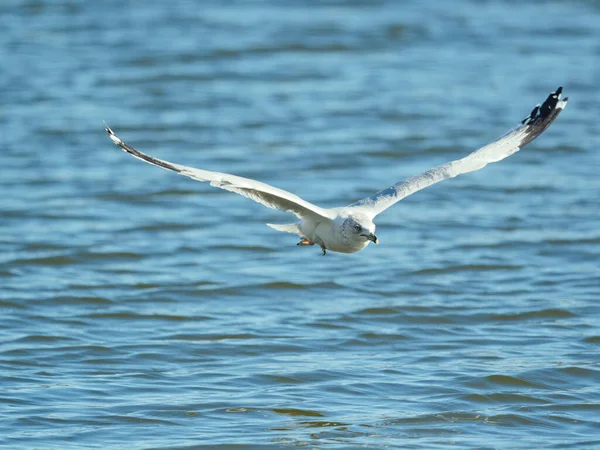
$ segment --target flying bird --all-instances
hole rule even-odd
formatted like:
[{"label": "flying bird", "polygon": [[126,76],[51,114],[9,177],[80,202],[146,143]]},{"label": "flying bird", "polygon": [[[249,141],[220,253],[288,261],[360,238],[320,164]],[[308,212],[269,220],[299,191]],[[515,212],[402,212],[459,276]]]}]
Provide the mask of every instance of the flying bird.
[{"label": "flying bird", "polygon": [[567,103],[568,97],[561,100],[562,86],[551,93],[543,104],[536,105],[531,112],[520,124],[489,144],[482,147],[463,158],[433,168],[421,174],[399,182],[368,197],[344,207],[323,208],[306,201],[294,194],[258,181],[230,174],[199,169],[173,163],[150,156],[137,150],[124,142],[105,124],[105,130],[112,141],[124,151],[139,159],[151,164],[203,182],[208,182],[213,186],[242,195],[268,207],[295,214],[299,221],[291,224],[266,224],[278,231],[297,234],[302,238],[297,245],[308,246],[318,244],[324,256],[328,250],[335,252],[352,253],[362,250],[371,242],[378,243],[373,220],[378,215],[397,202],[410,195],[435,183],[466,173],[481,169],[489,163],[493,163],[504,159],[518,151],[542,133],[558,116]]}]

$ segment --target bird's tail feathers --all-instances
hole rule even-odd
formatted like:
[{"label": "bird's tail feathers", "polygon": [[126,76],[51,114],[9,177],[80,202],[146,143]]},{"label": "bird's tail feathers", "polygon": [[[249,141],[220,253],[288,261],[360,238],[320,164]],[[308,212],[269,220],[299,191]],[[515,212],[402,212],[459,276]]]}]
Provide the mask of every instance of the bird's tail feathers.
[{"label": "bird's tail feathers", "polygon": [[267,223],[267,227],[268,226],[278,231],[301,235],[301,232],[299,228],[299,224],[298,223],[288,224],[273,224]]}]

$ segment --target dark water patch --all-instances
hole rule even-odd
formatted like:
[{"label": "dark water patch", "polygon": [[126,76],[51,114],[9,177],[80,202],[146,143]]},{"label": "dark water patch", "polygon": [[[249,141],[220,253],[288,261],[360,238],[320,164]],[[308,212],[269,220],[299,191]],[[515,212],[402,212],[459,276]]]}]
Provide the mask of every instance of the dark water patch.
[{"label": "dark water patch", "polygon": [[271,411],[277,414],[295,417],[295,416],[308,417],[325,417],[325,415],[317,411],[311,410],[298,409],[290,408],[275,408],[271,410]]},{"label": "dark water patch", "polygon": [[[297,425],[307,428],[319,428],[342,427],[347,427],[352,424],[342,422],[328,421],[299,421]],[[339,430],[342,431],[347,431],[345,430]]]},{"label": "dark water patch", "polygon": [[393,324],[422,324],[426,323],[433,324],[453,324],[462,318],[455,314],[451,314],[450,311],[445,311],[441,315],[439,310],[435,308],[412,306],[404,306],[396,308],[387,307],[367,308],[340,317],[340,321],[349,323],[360,322],[367,320],[375,323],[379,322]]},{"label": "dark water patch", "polygon": [[509,265],[487,264],[469,264],[467,265],[451,265],[443,267],[420,269],[410,273],[413,275],[436,275],[457,273],[466,272],[475,272],[498,271],[514,271],[521,270],[525,267],[518,265]]},{"label": "dark water patch", "polygon": [[81,359],[80,363],[91,365],[95,367],[98,366],[106,366],[112,368],[116,368],[128,365],[121,355],[117,357],[109,358],[87,357]]},{"label": "dark water patch", "polygon": [[251,245],[218,245],[212,248],[215,250],[224,250],[244,251],[254,253],[275,253],[280,251],[276,249],[263,246]]},{"label": "dark water patch", "polygon": [[487,389],[492,389],[495,387],[520,388],[527,388],[544,389],[550,387],[539,381],[531,381],[523,377],[504,375],[496,374],[498,375],[490,375],[468,382],[467,385],[472,388]]},{"label": "dark water patch", "polygon": [[289,354],[293,355],[307,351],[307,345],[302,343],[295,344],[289,336],[284,342],[278,342],[277,339],[282,339],[279,337],[263,336],[263,339],[245,345],[245,351],[254,352],[258,355],[267,351],[271,354],[280,356],[285,354]]},{"label": "dark water patch", "polygon": [[[539,244],[537,242],[533,242],[521,240],[503,240],[503,241],[479,243],[465,243],[451,247],[457,250],[464,250],[485,248],[494,249],[500,249],[509,248],[507,249],[526,247],[535,247]],[[511,231],[517,229],[514,227],[503,227],[507,231]]]},{"label": "dark water patch", "polygon": [[600,237],[594,237],[588,238],[580,237],[582,238],[570,239],[549,239],[543,242],[547,242],[548,244],[560,246],[565,245],[565,246],[572,245],[595,245],[600,244]]},{"label": "dark water patch", "polygon": [[17,259],[10,261],[10,265],[30,265],[53,266],[58,266],[73,265],[78,262],[77,258],[72,256],[62,255],[60,256],[54,256],[34,258],[25,258]]},{"label": "dark water patch", "polygon": [[87,345],[81,345],[73,346],[58,348],[55,350],[64,351],[71,351],[75,350],[84,354],[91,353],[91,354],[98,353],[106,354],[107,353],[113,353],[117,351],[110,347],[99,345],[91,345],[85,344]]},{"label": "dark water patch", "polygon": [[106,424],[110,424],[114,426],[115,424],[136,425],[138,424],[143,425],[157,425],[161,426],[170,425],[180,425],[176,422],[170,421],[162,419],[158,419],[131,415],[123,416],[125,415],[105,415],[101,416],[98,422]]},{"label": "dark water patch", "polygon": [[83,261],[92,260],[139,260],[144,259],[145,255],[134,252],[82,252],[77,254],[77,258]]},{"label": "dark water patch", "polygon": [[[317,81],[327,79],[326,76],[318,72],[308,71],[301,73],[289,71],[290,72],[280,72],[274,71],[267,74],[261,69],[252,72],[232,70],[222,70],[206,72],[204,71],[185,71],[169,73],[165,72],[154,73],[141,76],[122,76],[119,78],[110,80],[109,85],[119,87],[142,86],[149,86],[157,84],[172,83],[236,82],[261,81],[268,76],[272,81],[280,83],[292,83],[300,81]],[[148,105],[140,104],[135,105],[140,109]],[[143,142],[140,141],[140,147],[143,147]]]},{"label": "dark water patch", "polygon": [[340,285],[334,282],[303,284],[290,282],[272,282],[257,286],[262,289],[285,290],[326,290],[335,289],[340,287]]},{"label": "dark water patch", "polygon": [[462,399],[469,403],[495,404],[508,405],[506,404],[523,405],[542,405],[551,403],[552,400],[508,392],[506,393],[473,394],[466,395]]},{"label": "dark water patch", "polygon": [[23,309],[27,309],[27,305],[17,301],[4,300],[0,300],[0,308],[12,308]]},{"label": "dark water patch", "polygon": [[198,195],[198,190],[182,189],[165,189],[159,191],[148,194],[149,195],[158,197],[165,196],[194,196]]},{"label": "dark water patch", "polygon": [[[294,43],[293,42],[280,45],[258,46],[245,47],[241,53],[245,56],[254,54],[259,55],[286,54],[289,53],[335,53],[365,50],[359,46],[351,46],[347,44],[340,43],[320,44],[321,45],[298,42]],[[219,50],[228,52],[230,57],[232,50]]]},{"label": "dark water patch", "polygon": [[21,425],[30,427],[37,426],[55,426],[80,425],[97,425],[102,422],[98,420],[93,420],[81,421],[78,419],[70,419],[55,417],[48,417],[33,415],[26,418],[19,418],[15,421]]},{"label": "dark water patch", "polygon": [[66,246],[53,243],[39,242],[32,243],[27,243],[21,248],[25,251],[43,251],[64,250],[70,248]]},{"label": "dark water patch", "polygon": [[[87,219],[88,220],[101,220],[102,217],[97,215],[81,214],[70,214],[63,211],[56,213],[51,213],[38,209],[30,211],[21,211],[19,210],[6,213],[5,217],[9,218],[26,219],[33,219],[42,222],[46,222],[54,227],[58,225],[52,222],[67,222]],[[49,181],[43,184],[53,185],[55,183]],[[61,206],[63,202],[62,200],[56,203]],[[75,243],[74,246],[78,247]]]},{"label": "dark water patch", "polygon": [[[308,168],[308,170],[316,172],[323,172],[332,171],[336,169],[346,169],[354,166],[356,162],[347,160],[335,158],[330,159],[325,161],[312,163]],[[373,194],[372,190],[368,193]]]},{"label": "dark water patch", "polygon": [[557,444],[552,448],[561,449],[568,449],[566,448],[581,449],[586,448],[595,449],[600,446],[600,439],[592,440],[583,439],[581,440],[571,440],[570,442]]},{"label": "dark water patch", "polygon": [[307,326],[313,327],[318,329],[331,330],[345,330],[353,328],[351,327],[343,324],[330,322],[329,321],[326,321],[322,322],[308,323]]},{"label": "dark water patch", "polygon": [[[555,414],[551,414],[546,417],[550,421],[555,422],[555,424],[559,426],[564,425],[570,425],[576,423],[582,424],[581,423],[581,421],[570,416],[561,415]],[[600,423],[596,422],[594,427],[592,428],[596,428]],[[589,423],[590,425],[593,423]]]},{"label": "dark water patch", "polygon": [[454,423],[459,421],[478,422],[485,420],[483,416],[479,414],[466,412],[445,412],[443,413],[429,414],[412,417],[405,417],[383,421],[383,425],[388,426],[392,425],[393,426],[404,425],[408,426],[417,425],[430,425]]},{"label": "dark water patch", "polygon": [[[68,289],[75,291],[93,291],[97,289],[110,290],[117,290],[123,287],[122,285],[113,283],[87,284],[72,283],[68,285]],[[74,298],[79,298],[81,297],[74,296]]]},{"label": "dark water patch", "polygon": [[600,335],[597,335],[593,336],[589,336],[585,338],[583,338],[583,342],[590,344],[600,344]]},{"label": "dark water patch", "polygon": [[565,376],[570,379],[588,379],[591,381],[596,381],[600,380],[600,370],[598,370],[582,367],[563,367],[558,370],[561,375]]},{"label": "dark water patch", "polygon": [[[536,184],[513,186],[504,186],[500,188],[492,186],[480,185],[477,186],[478,192],[485,193],[517,194],[546,194],[554,192],[558,190],[550,184],[545,185],[541,184],[535,185]],[[457,189],[466,191],[473,188],[467,185],[465,186],[457,186]],[[507,231],[519,229],[515,227],[500,228]],[[522,223],[522,220],[516,220],[515,223]]]},{"label": "dark water patch", "polygon": [[486,416],[483,422],[484,424],[502,427],[510,427],[510,428],[526,426],[538,428],[538,427],[547,428],[552,428],[554,425],[548,420],[543,420],[540,418],[535,418],[528,416],[516,414],[498,414],[500,415]]},{"label": "dark water patch", "polygon": [[235,340],[249,340],[260,339],[263,337],[254,334],[246,333],[241,333],[237,334],[175,334],[163,337],[168,340],[183,341],[188,341],[192,342],[205,341],[212,341]]},{"label": "dark water patch", "polygon": [[[577,401],[581,399],[570,399],[573,401],[569,403],[555,404],[547,404],[544,408],[548,410],[559,411],[571,411],[575,412],[579,411],[584,412],[590,411],[592,412],[596,412],[600,411],[600,403],[589,400],[588,402],[582,401]],[[596,415],[595,417],[600,417]]]},{"label": "dark water patch", "polygon": [[338,284],[333,282],[327,283],[316,283],[306,284],[290,282],[271,282],[256,284],[242,284],[236,285],[233,283],[230,285],[225,285],[209,281],[203,281],[188,285],[182,285],[182,289],[173,289],[169,286],[163,286],[159,295],[182,295],[194,297],[206,297],[211,298],[216,295],[232,295],[237,297],[250,295],[254,292],[258,291],[262,291],[266,293],[281,291],[299,291],[326,292],[340,288]]},{"label": "dark water patch", "polygon": [[47,344],[51,344],[55,342],[64,341],[76,341],[76,339],[64,336],[42,335],[29,335],[18,339],[11,342],[16,343],[32,343]]},{"label": "dark water patch", "polygon": [[97,195],[97,198],[101,200],[122,202],[128,204],[137,204],[141,205],[146,204],[150,204],[157,201],[145,193],[135,194],[136,193],[114,192],[110,193],[102,194]]},{"label": "dark water patch", "polygon": [[211,317],[205,316],[192,315],[188,316],[186,315],[154,314],[148,314],[136,313],[128,311],[121,312],[94,313],[83,315],[82,317],[93,319],[112,319],[138,321],[155,321],[178,322],[201,322],[211,320]]},{"label": "dark water patch", "polygon": [[[32,360],[12,359],[4,359],[2,362],[12,367],[17,369],[24,368],[47,367],[51,365]],[[8,355],[15,353],[18,353],[19,355],[23,355],[27,353],[22,350],[18,350],[16,351],[12,351],[2,352]]]},{"label": "dark water patch", "polygon": [[144,258],[144,255],[132,252],[110,252],[104,253],[80,251],[69,255],[60,255],[43,257],[21,258],[10,261],[9,264],[14,265],[23,265],[27,266],[31,265],[38,266],[63,266],[74,265],[91,261],[116,260],[140,260]]},{"label": "dark water patch", "polygon": [[57,305],[75,305],[79,304],[100,305],[107,305],[115,303],[108,298],[102,297],[90,297],[84,296],[80,297],[76,296],[58,296],[50,298],[50,302]]},{"label": "dark water patch", "polygon": [[266,380],[263,380],[269,383],[269,384],[282,385],[295,384],[303,382],[298,379],[291,376],[267,374],[266,374],[261,376]]},{"label": "dark water patch", "polygon": [[485,378],[485,383],[491,385],[496,384],[502,386],[507,386],[542,389],[558,389],[561,387],[569,386],[573,390],[597,381],[600,377],[600,371],[582,367],[552,367],[528,371],[521,373],[517,376],[494,375]]},{"label": "dark water patch", "polygon": [[126,232],[135,231],[137,232],[144,231],[152,232],[153,231],[187,230],[196,228],[196,226],[191,224],[173,223],[156,223],[158,224],[153,224],[138,226],[122,231]]},{"label": "dark water patch", "polygon": [[403,334],[386,333],[382,333],[366,332],[368,333],[363,333],[358,336],[368,342],[371,341],[378,341],[386,343],[391,342],[402,341],[411,339],[411,337]]},{"label": "dark water patch", "polygon": [[195,443],[191,444],[178,445],[166,447],[157,447],[153,446],[149,447],[144,447],[144,450],[225,450],[247,450],[278,449],[294,447],[298,444],[301,446],[305,446],[309,444],[301,440],[297,441],[293,439],[282,439],[280,444],[277,439],[273,439],[273,442],[257,444],[247,443],[221,443],[201,444],[197,443],[198,439],[191,439],[189,440]]},{"label": "dark water patch", "polygon": [[542,309],[544,310],[530,311],[512,314],[501,314],[488,316],[490,320],[499,321],[514,321],[538,319],[565,319],[577,317],[577,315],[567,310],[557,309]]},{"label": "dark water patch", "polygon": [[155,283],[147,282],[143,282],[139,283],[136,283],[132,285],[133,288],[143,290],[157,289],[161,288],[161,285]]},{"label": "dark water patch", "polygon": [[8,397],[2,396],[0,396],[0,404],[4,404],[8,406],[9,407],[15,407],[19,406],[24,407],[35,406],[36,402],[32,400],[26,400],[26,399],[7,396]]},{"label": "dark water patch", "polygon": [[372,308],[366,308],[355,312],[354,314],[361,315],[368,315],[366,316],[375,315],[377,316],[382,315],[384,316],[401,314],[402,310],[400,307],[396,308],[386,307],[376,307]]}]

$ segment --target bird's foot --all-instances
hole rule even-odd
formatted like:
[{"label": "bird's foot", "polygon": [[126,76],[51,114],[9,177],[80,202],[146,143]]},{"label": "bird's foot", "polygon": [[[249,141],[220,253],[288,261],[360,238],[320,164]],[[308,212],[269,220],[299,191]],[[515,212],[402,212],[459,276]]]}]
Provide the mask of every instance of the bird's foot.
[{"label": "bird's foot", "polygon": [[296,245],[303,246],[311,246],[315,244],[315,243],[306,238],[302,238],[302,240]]},{"label": "bird's foot", "polygon": [[323,252],[322,255],[323,256],[327,255],[326,254],[326,248],[323,246],[321,246],[322,252]]}]

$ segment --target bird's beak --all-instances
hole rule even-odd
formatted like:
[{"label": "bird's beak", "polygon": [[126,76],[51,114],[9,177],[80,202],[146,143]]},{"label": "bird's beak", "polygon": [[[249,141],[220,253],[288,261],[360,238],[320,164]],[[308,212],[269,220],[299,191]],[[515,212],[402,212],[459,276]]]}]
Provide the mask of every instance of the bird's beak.
[{"label": "bird's beak", "polygon": [[375,243],[376,244],[378,244],[378,240],[377,236],[372,233],[367,234],[369,235],[363,234],[362,237],[363,235],[366,239],[371,241]]}]

